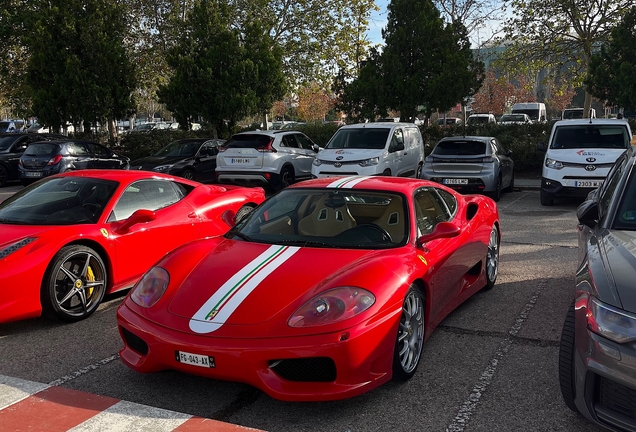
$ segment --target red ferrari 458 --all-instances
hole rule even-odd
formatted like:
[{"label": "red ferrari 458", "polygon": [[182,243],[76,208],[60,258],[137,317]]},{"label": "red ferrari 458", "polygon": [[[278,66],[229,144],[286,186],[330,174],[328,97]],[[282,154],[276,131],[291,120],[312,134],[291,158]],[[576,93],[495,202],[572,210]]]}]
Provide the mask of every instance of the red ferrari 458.
[{"label": "red ferrari 458", "polygon": [[493,287],[497,276],[501,233],[496,203],[482,195],[461,195],[444,186],[423,180],[388,177],[347,177],[310,180],[288,187],[264,203],[223,236],[190,243],[168,254],[140,279],[118,310],[118,326],[125,345],[119,354],[124,363],[138,372],[150,372],[172,369],[213,378],[249,383],[277,399],[296,401],[331,400],[358,395],[392,379],[407,380],[415,374],[425,340],[448,313],[480,289]]},{"label": "red ferrari 458", "polygon": [[95,311],[105,294],[132,287],[148,269],[168,252],[192,240],[221,235],[229,230],[234,222],[264,201],[264,191],[260,189],[235,188],[206,185],[180,178],[143,171],[107,170],[86,170],[65,173],[42,180],[22,190],[0,204],[0,323],[37,316],[43,313],[67,321],[76,321],[87,317]]}]

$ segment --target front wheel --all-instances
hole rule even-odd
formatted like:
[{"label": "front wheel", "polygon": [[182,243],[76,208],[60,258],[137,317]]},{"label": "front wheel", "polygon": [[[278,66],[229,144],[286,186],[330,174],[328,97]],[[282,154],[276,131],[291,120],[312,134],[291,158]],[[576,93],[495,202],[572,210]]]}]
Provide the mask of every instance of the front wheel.
[{"label": "front wheel", "polygon": [[88,317],[97,309],[105,294],[107,283],[107,273],[104,261],[96,251],[89,247],[81,245],[71,245],[62,248],[53,258],[46,271],[42,282],[41,299],[44,314],[63,321],[72,322],[78,321]]},{"label": "front wheel", "polygon": [[423,164],[420,162],[418,165],[416,172],[415,178],[418,179],[422,178],[421,177]]},{"label": "front wheel", "polygon": [[574,303],[573,301],[568,310],[562,331],[560,343],[559,358],[559,383],[563,399],[567,407],[575,412],[579,412],[575,402],[575,373],[574,369],[575,341],[575,314]]},{"label": "front wheel", "polygon": [[195,180],[195,176],[194,171],[190,169],[183,170],[182,177],[188,180]]},{"label": "front wheel", "polygon": [[498,272],[499,255],[500,241],[498,228],[494,224],[490,234],[486,257],[486,284],[484,288],[486,290],[492,289],[494,286],[497,278]]},{"label": "front wheel", "polygon": [[417,287],[412,285],[409,289],[404,299],[394,351],[393,364],[393,378],[398,381],[405,381],[410,379],[415,373],[420,361],[424,340],[425,323],[424,322],[424,300],[420,291]]},{"label": "front wheel", "polygon": [[540,194],[540,202],[542,206],[552,206],[554,201],[554,200],[546,191],[545,193],[543,189],[541,189]]}]

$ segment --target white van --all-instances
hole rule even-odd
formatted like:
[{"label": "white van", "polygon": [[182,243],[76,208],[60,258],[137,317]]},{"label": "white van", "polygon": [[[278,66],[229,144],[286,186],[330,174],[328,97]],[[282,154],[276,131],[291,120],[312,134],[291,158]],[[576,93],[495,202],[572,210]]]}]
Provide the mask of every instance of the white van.
[{"label": "white van", "polygon": [[548,144],[538,142],[537,149],[546,152],[542,172],[540,199],[542,205],[549,206],[553,204],[554,199],[563,196],[572,196],[585,197],[592,190],[601,185],[616,160],[630,145],[633,134],[627,121],[611,119],[580,119],[578,120],[559,120],[553,126]]},{"label": "white van", "polygon": [[410,177],[420,178],[424,157],[424,148],[423,141],[419,128],[412,123],[369,123],[346,125],[337,130],[325,147],[317,155],[312,166],[312,177],[363,175],[380,175]]},{"label": "white van", "polygon": [[[562,120],[575,119],[582,119],[583,117],[584,108],[570,108],[562,110]],[[590,108],[590,113],[589,118],[596,118],[596,111],[594,108]]]},{"label": "white van", "polygon": [[513,105],[511,112],[513,114],[527,114],[530,118],[533,123],[539,123],[546,122],[547,118],[547,113],[545,103],[531,102],[526,103],[517,103]]}]

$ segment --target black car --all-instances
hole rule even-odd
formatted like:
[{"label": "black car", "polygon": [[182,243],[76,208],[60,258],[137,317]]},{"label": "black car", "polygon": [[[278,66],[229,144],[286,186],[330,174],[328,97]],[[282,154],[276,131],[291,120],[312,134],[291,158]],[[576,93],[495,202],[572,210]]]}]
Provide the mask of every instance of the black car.
[{"label": "black car", "polygon": [[93,142],[67,139],[63,140],[32,143],[24,152],[20,158],[18,167],[20,180],[25,186],[41,178],[67,171],[86,169],[130,169],[130,163],[129,158],[119,154],[102,145]]},{"label": "black car", "polygon": [[561,391],[566,405],[575,412],[579,412],[592,421],[614,431],[636,431],[636,283],[636,154],[633,146],[618,158],[601,187],[591,192],[577,210],[579,241],[579,264],[575,279],[575,295],[566,317],[561,337],[559,359],[559,374]]},{"label": "black car", "polygon": [[0,134],[0,187],[3,187],[8,181],[19,180],[18,165],[20,157],[29,145],[34,142],[61,139],[66,139],[63,135],[32,133],[8,133],[4,134]]},{"label": "black car", "polygon": [[217,139],[184,139],[175,141],[170,143],[150,156],[136,160],[131,163],[131,169],[138,169],[165,173],[205,183],[215,181],[215,176],[216,160],[218,152],[218,146],[225,142],[225,140]]}]

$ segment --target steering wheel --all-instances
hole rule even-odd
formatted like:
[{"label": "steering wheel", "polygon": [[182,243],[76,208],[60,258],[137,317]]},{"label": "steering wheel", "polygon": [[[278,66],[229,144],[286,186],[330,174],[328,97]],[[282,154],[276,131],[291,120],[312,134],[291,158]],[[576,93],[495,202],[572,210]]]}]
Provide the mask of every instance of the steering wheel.
[{"label": "steering wheel", "polygon": [[392,238],[388,231],[382,227],[376,224],[372,223],[366,223],[355,226],[355,229],[366,228],[370,228],[378,232],[382,235],[382,240],[388,242],[392,242]]},{"label": "steering wheel", "polygon": [[102,207],[100,204],[96,203],[89,202],[87,203],[83,203],[81,207],[85,208],[94,215],[98,214],[101,211]]}]

